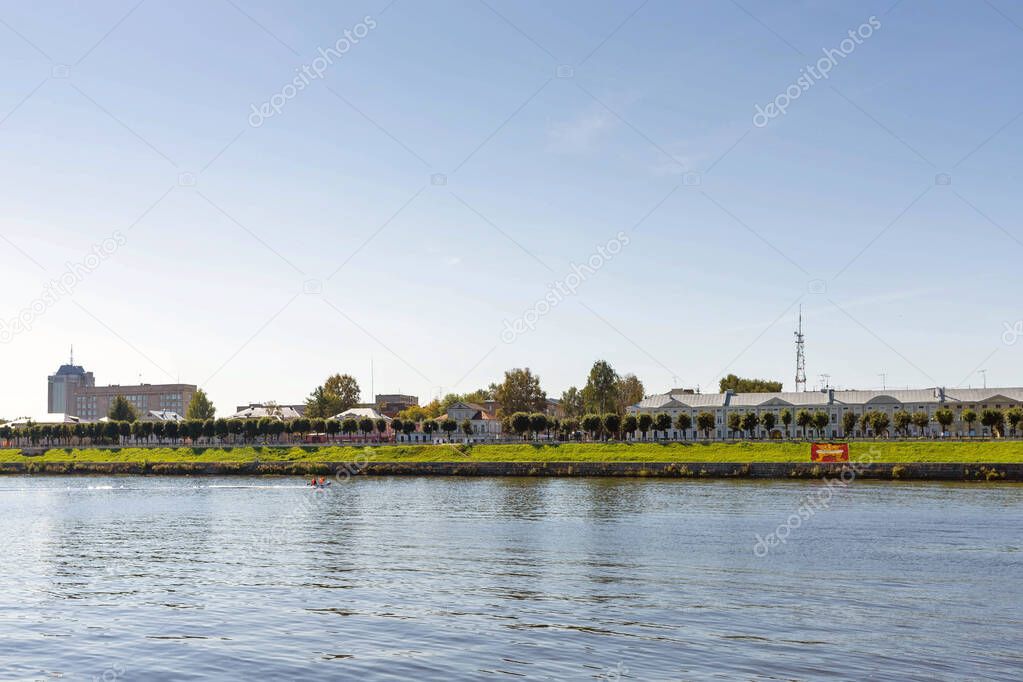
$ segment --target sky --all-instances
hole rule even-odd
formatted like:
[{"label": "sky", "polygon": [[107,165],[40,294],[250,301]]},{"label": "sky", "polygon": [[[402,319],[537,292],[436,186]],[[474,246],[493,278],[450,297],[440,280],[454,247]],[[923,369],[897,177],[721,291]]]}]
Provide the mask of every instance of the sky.
[{"label": "sky", "polygon": [[222,415],[254,401],[300,402],[331,373],[354,374],[364,393],[412,393],[421,399],[488,386],[512,367],[530,366],[551,396],[582,383],[597,358],[641,378],[648,394],[686,386],[713,392],[724,373],[770,378],[794,389],[796,317],[803,308],[808,387],[1021,386],[1021,202],[1023,8],[1006,0],[590,2],[391,0],[289,3],[260,0],[0,3],[0,282],[0,416],[11,418],[44,411],[47,378],[70,354],[100,383],[187,382],[205,388]]}]

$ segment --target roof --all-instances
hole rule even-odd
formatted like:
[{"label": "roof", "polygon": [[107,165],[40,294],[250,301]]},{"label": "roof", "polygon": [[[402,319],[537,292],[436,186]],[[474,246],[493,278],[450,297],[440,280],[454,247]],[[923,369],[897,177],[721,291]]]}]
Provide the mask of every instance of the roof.
[{"label": "roof", "polygon": [[6,426],[23,426],[30,422],[33,424],[40,424],[79,423],[79,418],[65,413],[45,413],[36,416],[19,418],[7,423]]},{"label": "roof", "polygon": [[183,417],[179,414],[173,411],[167,410],[149,410],[142,419],[145,421],[157,421],[166,422],[170,421],[179,422],[184,421]]},{"label": "roof", "polygon": [[262,406],[251,406],[227,417],[229,419],[256,419],[265,417],[274,419],[287,420],[297,419],[301,416],[297,410],[289,406],[274,406],[270,407]]},{"label": "roof", "polygon": [[[924,404],[941,405],[941,387],[916,389],[868,390],[842,390],[791,392],[693,394],[673,392],[646,397],[630,409],[642,411],[674,409],[720,407],[818,407],[852,405],[879,406],[888,405],[903,405],[907,407]],[[958,389],[944,389],[944,404],[1008,402],[1023,402],[1023,388],[1010,388]]]},{"label": "roof", "polygon": [[390,423],[392,419],[382,414],[373,408],[363,407],[355,407],[331,417],[336,420],[351,419],[358,419],[369,418],[374,420],[379,419],[383,419]]}]

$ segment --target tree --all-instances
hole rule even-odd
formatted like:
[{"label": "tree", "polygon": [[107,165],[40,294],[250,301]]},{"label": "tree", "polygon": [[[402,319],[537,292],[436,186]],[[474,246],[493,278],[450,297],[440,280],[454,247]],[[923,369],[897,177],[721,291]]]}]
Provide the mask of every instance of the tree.
[{"label": "tree", "polygon": [[639,427],[639,420],[635,414],[627,414],[622,421],[622,428],[623,434],[635,434]]},{"label": "tree", "polygon": [[582,417],[585,409],[581,392],[576,387],[572,386],[563,392],[561,398],[561,407],[566,417]]},{"label": "tree", "polygon": [[982,425],[988,428],[992,437],[1001,437],[1004,433],[1004,429],[1005,417],[1003,412],[998,409],[983,409],[980,420]]},{"label": "tree", "polygon": [[730,374],[719,380],[719,391],[723,393],[730,389],[735,393],[752,393],[781,392],[783,386],[782,382],[761,379],[743,378],[739,377],[734,374]]},{"label": "tree", "polygon": [[873,420],[874,412],[865,410],[859,419],[860,428],[864,436],[866,436],[873,426]]},{"label": "tree", "polygon": [[714,414],[709,412],[704,411],[697,414],[696,422],[698,430],[702,431],[704,434],[705,440],[709,438],[710,432],[716,426],[716,419]]},{"label": "tree", "polygon": [[954,421],[954,414],[952,410],[947,408],[942,408],[935,411],[935,419],[941,426],[943,434],[947,433],[949,428]]},{"label": "tree", "polygon": [[644,397],[644,387],[642,383],[635,375],[630,373],[621,377],[617,383],[617,410],[619,414],[624,414],[627,407],[639,403]]},{"label": "tree", "polygon": [[427,419],[422,422],[421,427],[422,432],[428,437],[436,430],[437,426],[437,422],[433,419]]},{"label": "tree", "polygon": [[823,411],[816,411],[813,416],[813,424],[817,430],[818,438],[824,438],[826,435],[826,429],[830,422],[829,415]]},{"label": "tree", "polygon": [[912,415],[904,410],[897,410],[893,415],[893,424],[897,433],[908,436],[909,428],[912,422]]},{"label": "tree", "polygon": [[529,414],[523,411],[519,411],[511,415],[511,424],[512,430],[520,436],[524,440],[531,427],[531,422]]},{"label": "tree", "polygon": [[666,413],[658,413],[654,419],[654,427],[661,432],[662,438],[666,439],[668,430],[670,430],[672,425],[672,420],[670,415]]},{"label": "tree", "polygon": [[1011,428],[1012,435],[1015,436],[1017,432],[1020,422],[1023,421],[1023,410],[1019,407],[1013,407],[1006,410],[1005,417]]},{"label": "tree", "polygon": [[375,429],[375,425],[373,419],[368,417],[363,417],[358,421],[359,429],[363,435],[364,439],[368,439]]},{"label": "tree", "polygon": [[581,423],[583,430],[589,434],[592,439],[597,439],[603,427],[601,416],[591,413],[584,416]]},{"label": "tree", "polygon": [[540,433],[546,431],[549,426],[549,420],[545,414],[538,412],[530,415],[530,428],[534,434],[534,437],[538,437]]},{"label": "tree", "polygon": [[618,403],[618,396],[619,376],[607,361],[599,360],[591,368],[587,382],[582,391],[582,396],[585,408],[588,412],[603,414],[616,407]]},{"label": "tree", "polygon": [[386,432],[388,427],[388,423],[386,419],[382,418],[379,418],[374,421],[375,428],[379,436],[379,440],[383,441],[383,437]]},{"label": "tree", "polygon": [[613,437],[619,433],[621,426],[621,416],[616,413],[608,413],[603,416],[603,425],[607,433]]},{"label": "tree", "polygon": [[917,411],[912,416],[912,422],[919,430],[920,435],[924,436],[927,428],[930,422],[930,418],[926,412],[922,411]]},{"label": "tree", "polygon": [[204,420],[214,418],[216,410],[212,403],[202,389],[197,389],[190,401],[185,414],[187,419],[197,419]]},{"label": "tree", "polygon": [[461,429],[466,437],[467,438],[471,436],[473,432],[473,427],[471,421],[468,419],[464,419],[461,423]]},{"label": "tree", "polygon": [[807,435],[807,429],[813,424],[813,415],[809,410],[801,409],[796,413],[796,423],[799,428],[802,429],[802,435],[805,439]]},{"label": "tree", "polygon": [[135,408],[123,395],[117,394],[110,405],[107,415],[109,419],[116,421],[134,422],[139,417]]},{"label": "tree", "polygon": [[647,437],[647,434],[653,426],[653,417],[647,413],[643,413],[639,415],[637,422],[637,428],[641,433],[645,441]]},{"label": "tree", "polygon": [[358,430],[358,423],[356,419],[352,418],[347,418],[341,421],[341,431],[344,435],[351,436]]},{"label": "tree", "polygon": [[445,433],[449,441],[453,433],[458,427],[457,423],[452,419],[446,418],[441,421],[440,426],[441,430]]},{"label": "tree", "polygon": [[883,412],[878,411],[873,413],[871,419],[873,428],[876,435],[881,435],[887,433],[890,420],[887,414]]},{"label": "tree", "polygon": [[767,432],[768,439],[772,437],[772,432],[776,423],[776,415],[772,412],[765,412],[761,417],[761,422]]},{"label": "tree", "polygon": [[416,431],[417,422],[410,420],[406,420],[401,423],[401,430],[403,434],[408,438],[412,433]]},{"label": "tree", "polygon": [[684,438],[687,438],[687,431],[692,427],[692,420],[689,414],[681,413],[676,418],[675,427],[682,433]]},{"label": "tree", "polygon": [[506,371],[503,382],[491,386],[496,400],[500,403],[500,415],[511,415],[517,412],[531,413],[546,410],[546,393],[540,388],[540,379],[528,368],[516,368]]},{"label": "tree", "polygon": [[316,388],[306,401],[306,416],[327,418],[342,413],[358,404],[361,393],[359,386],[355,378],[347,374],[336,374],[327,378],[324,384]]},{"label": "tree", "polygon": [[229,432],[229,428],[227,420],[223,418],[219,418],[214,421],[214,431],[216,436],[222,441],[226,438]]},{"label": "tree", "polygon": [[786,437],[789,437],[790,433],[789,430],[793,420],[793,415],[791,410],[787,408],[782,410],[780,415],[782,423],[783,423]]},{"label": "tree", "polygon": [[748,437],[753,438],[755,435],[755,431],[760,421],[759,417],[755,412],[749,411],[743,415],[741,424],[742,430],[748,434]]},{"label": "tree", "polygon": [[850,410],[848,410],[842,414],[842,424],[844,436],[847,438],[853,437],[857,422],[857,417],[855,413]]},{"label": "tree", "polygon": [[727,417],[726,424],[731,436],[734,437],[736,433],[741,431],[742,425],[742,416],[737,412],[730,412]]},{"label": "tree", "polygon": [[969,435],[972,435],[973,428],[973,424],[977,421],[978,417],[977,413],[971,409],[967,409],[962,411],[961,420],[963,423],[967,424],[968,428],[967,430]]}]

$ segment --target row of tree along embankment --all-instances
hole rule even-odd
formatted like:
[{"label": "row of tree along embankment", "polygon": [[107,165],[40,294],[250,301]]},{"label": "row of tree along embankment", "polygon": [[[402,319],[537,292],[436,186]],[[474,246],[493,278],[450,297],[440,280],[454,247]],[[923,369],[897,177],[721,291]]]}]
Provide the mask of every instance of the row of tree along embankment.
[{"label": "row of tree along embankment", "polygon": [[342,462],[281,461],[239,462],[74,462],[27,461],[23,462],[0,462],[0,474],[87,475],[159,475],[182,476],[247,475],[296,476],[329,476],[339,481],[353,475],[376,476],[431,476],[610,477],[778,479],[906,480],[925,481],[1023,481],[1023,463],[826,463],[794,463],[772,462],[745,463],[541,462],[382,462],[364,461]]}]

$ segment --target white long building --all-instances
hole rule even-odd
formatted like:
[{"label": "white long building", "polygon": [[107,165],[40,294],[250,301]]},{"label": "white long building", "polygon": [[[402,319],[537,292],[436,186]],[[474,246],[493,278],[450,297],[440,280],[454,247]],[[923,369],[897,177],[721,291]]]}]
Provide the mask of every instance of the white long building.
[{"label": "white long building", "polygon": [[677,439],[703,437],[696,429],[696,416],[703,411],[715,415],[715,428],[710,432],[713,439],[724,439],[733,436],[727,426],[729,414],[753,412],[759,415],[774,413],[776,424],[770,435],[762,425],[757,430],[757,437],[782,437],[784,433],[781,418],[782,411],[788,409],[794,416],[799,410],[822,411],[829,415],[830,423],[825,435],[834,438],[863,436],[857,424],[856,433],[846,434],[842,427],[843,414],[850,411],[858,416],[870,410],[887,414],[891,423],[895,412],[902,410],[910,413],[925,412],[932,420],[923,430],[913,426],[910,431],[915,435],[938,436],[942,428],[934,419],[935,411],[944,408],[952,410],[955,420],[949,428],[950,435],[990,435],[987,428],[975,421],[971,428],[960,419],[963,411],[969,409],[979,414],[984,409],[1006,409],[1023,405],[1023,388],[950,389],[936,387],[923,389],[870,391],[864,390],[828,390],[816,392],[737,393],[700,394],[681,390],[650,396],[627,409],[630,414],[670,414],[674,423],[680,412],[689,414],[693,427],[684,432],[674,429],[667,435]]}]

